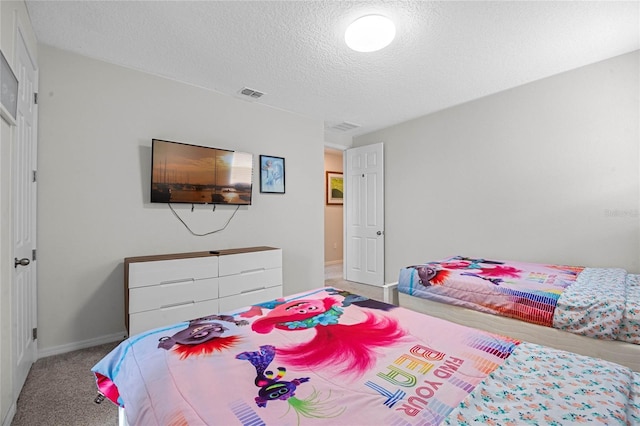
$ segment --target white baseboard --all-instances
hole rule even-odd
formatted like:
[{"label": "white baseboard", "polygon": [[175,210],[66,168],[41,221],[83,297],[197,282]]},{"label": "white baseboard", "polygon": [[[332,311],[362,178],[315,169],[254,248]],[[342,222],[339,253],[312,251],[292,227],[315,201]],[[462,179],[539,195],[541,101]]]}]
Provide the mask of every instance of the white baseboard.
[{"label": "white baseboard", "polygon": [[123,340],[126,338],[126,331],[120,332],[83,341],[70,343],[68,344],[42,349],[38,349],[38,359],[82,349]]},{"label": "white baseboard", "polygon": [[17,401],[13,401],[3,421],[2,425],[5,426],[11,426],[11,422],[12,423],[14,418],[17,411]]},{"label": "white baseboard", "polygon": [[325,262],[325,266],[329,266],[330,265],[343,263],[343,260],[333,260],[335,261],[331,261]]}]

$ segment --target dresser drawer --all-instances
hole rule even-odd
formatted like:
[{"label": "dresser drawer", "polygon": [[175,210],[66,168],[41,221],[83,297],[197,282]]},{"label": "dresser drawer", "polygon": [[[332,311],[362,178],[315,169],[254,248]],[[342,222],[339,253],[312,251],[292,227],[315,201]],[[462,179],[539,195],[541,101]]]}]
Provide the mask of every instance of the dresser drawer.
[{"label": "dresser drawer", "polygon": [[225,297],[276,286],[282,286],[282,268],[274,269],[262,269],[235,275],[225,276],[219,278],[219,297]]},{"label": "dresser drawer", "polygon": [[282,267],[282,249],[274,249],[270,250],[219,256],[219,276],[224,276],[238,274],[266,269],[278,268]]},{"label": "dresser drawer", "polygon": [[219,309],[221,313],[225,313],[242,308],[247,307],[251,305],[268,301],[282,297],[282,287],[280,286],[275,287],[265,288],[219,299]]},{"label": "dresser drawer", "polygon": [[161,309],[188,303],[194,303],[206,300],[218,298],[218,278],[210,278],[197,280],[179,281],[151,286],[133,288],[129,290],[129,313],[136,313],[156,309]]},{"label": "dresser drawer", "polygon": [[134,262],[129,264],[129,272],[128,283],[130,288],[166,283],[170,283],[176,281],[184,281],[215,277],[218,276],[218,257],[195,257],[197,258],[176,259],[147,262]]},{"label": "dresser drawer", "polygon": [[130,336],[152,329],[206,316],[218,313],[218,300],[209,300],[205,301],[149,311],[141,312],[130,315],[129,332]]}]

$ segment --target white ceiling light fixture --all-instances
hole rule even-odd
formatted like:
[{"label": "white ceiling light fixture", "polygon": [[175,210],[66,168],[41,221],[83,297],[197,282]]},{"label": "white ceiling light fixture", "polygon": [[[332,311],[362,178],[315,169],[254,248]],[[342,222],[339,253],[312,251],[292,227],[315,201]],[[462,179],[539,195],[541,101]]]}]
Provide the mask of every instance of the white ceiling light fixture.
[{"label": "white ceiling light fixture", "polygon": [[373,52],[381,49],[389,45],[395,37],[395,25],[390,19],[381,15],[366,15],[356,20],[350,24],[345,33],[345,43],[352,49],[359,52]]}]

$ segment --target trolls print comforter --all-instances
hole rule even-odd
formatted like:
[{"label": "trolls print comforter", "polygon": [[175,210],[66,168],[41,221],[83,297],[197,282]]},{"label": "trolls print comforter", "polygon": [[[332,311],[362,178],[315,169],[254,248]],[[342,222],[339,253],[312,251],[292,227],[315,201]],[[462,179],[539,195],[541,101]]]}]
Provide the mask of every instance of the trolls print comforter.
[{"label": "trolls print comforter", "polygon": [[590,268],[471,258],[456,256],[446,259],[407,267],[400,270],[398,286],[398,291],[414,296],[526,321],[600,339],[625,341],[631,343],[640,344],[640,286],[637,275],[631,274],[620,268]]},{"label": "trolls print comforter", "polygon": [[499,422],[523,419],[554,419],[561,423],[576,416],[597,414],[599,419],[624,424],[640,421],[640,378],[628,369],[615,364],[544,348],[462,326],[332,288],[322,288],[222,315],[217,314],[179,323],[133,336],[123,342],[93,368],[99,390],[109,399],[124,408],[130,425],[292,425],[335,424],[353,425],[380,424],[414,425],[457,424],[473,421],[484,415]]}]

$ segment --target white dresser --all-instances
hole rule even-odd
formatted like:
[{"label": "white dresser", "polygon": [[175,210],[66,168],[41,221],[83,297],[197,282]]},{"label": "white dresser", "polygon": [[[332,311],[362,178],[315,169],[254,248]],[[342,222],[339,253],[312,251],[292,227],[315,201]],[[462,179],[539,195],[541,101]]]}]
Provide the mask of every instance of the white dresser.
[{"label": "white dresser", "polygon": [[125,322],[129,336],[149,329],[214,314],[226,312],[250,305],[282,297],[282,249],[270,247],[252,247],[208,252],[197,252],[124,258]]}]

